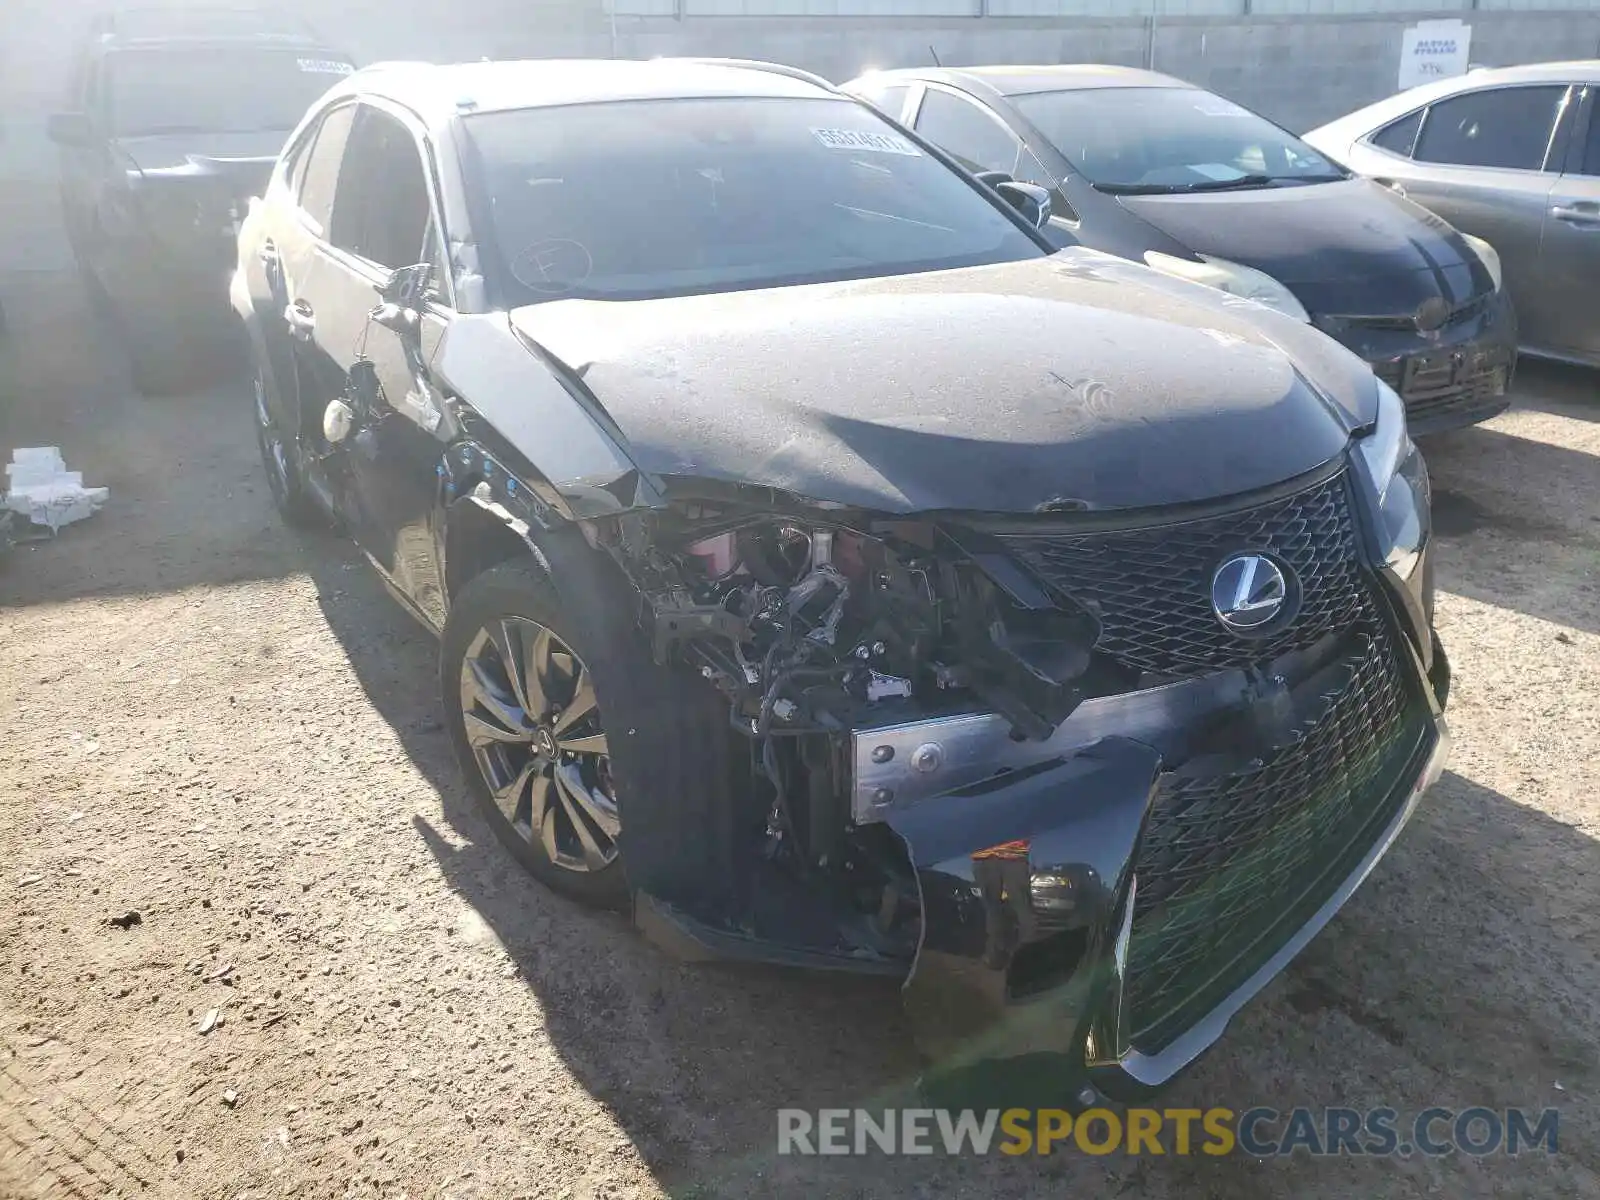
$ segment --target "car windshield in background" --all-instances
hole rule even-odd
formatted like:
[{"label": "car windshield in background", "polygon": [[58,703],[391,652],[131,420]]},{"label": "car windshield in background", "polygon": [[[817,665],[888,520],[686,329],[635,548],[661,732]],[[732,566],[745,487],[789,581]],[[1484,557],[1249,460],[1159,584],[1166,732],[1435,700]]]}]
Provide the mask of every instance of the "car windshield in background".
[{"label": "car windshield in background", "polygon": [[235,132],[291,130],[325,91],[353,69],[345,60],[302,50],[272,50],[209,47],[126,51],[110,57],[107,98],[113,128],[120,137],[185,132]]},{"label": "car windshield in background", "polygon": [[1330,181],[1345,178],[1345,172],[1309,146],[1264,119],[1217,95],[1191,88],[1107,88],[1014,95],[1011,101],[1098,190],[1117,193],[1154,193],[1223,190]]},{"label": "car windshield in background", "polygon": [[1042,256],[1045,251],[974,187],[859,104],[832,99],[718,98],[616,102],[485,114],[466,119],[478,192],[495,239],[503,298],[511,305],[561,298],[636,299],[944,269]]}]

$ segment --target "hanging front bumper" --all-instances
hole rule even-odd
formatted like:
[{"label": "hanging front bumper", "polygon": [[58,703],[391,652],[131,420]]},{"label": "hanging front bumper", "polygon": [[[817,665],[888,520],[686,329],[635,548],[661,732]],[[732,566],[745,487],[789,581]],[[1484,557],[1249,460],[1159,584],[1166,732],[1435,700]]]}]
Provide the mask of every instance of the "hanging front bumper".
[{"label": "hanging front bumper", "polygon": [[[1345,676],[1353,718],[1333,701],[1294,728],[1287,743],[1241,763],[1183,759],[1184,729],[1249,718],[1226,675],[1084,707],[1047,743],[992,743],[989,723],[970,715],[864,732],[857,737],[858,814],[889,823],[909,848],[922,893],[923,941],[904,996],[919,1044],[934,1062],[930,1077],[950,1083],[1030,1077],[1050,1103],[1102,1094],[1133,1101],[1167,1084],[1220,1038],[1233,1017],[1332,919],[1392,845],[1447,759],[1448,732],[1435,691],[1449,676],[1440,647],[1428,672],[1403,637],[1375,650],[1397,676],[1391,696],[1354,667]],[[1194,854],[1196,812],[1262,802],[1249,786],[1281,764],[1283,787],[1326,772],[1328,745],[1355,756],[1340,767],[1352,783],[1338,806],[1285,791],[1285,822],[1258,836],[1243,867],[1229,845],[1216,852],[1217,872],[1186,894],[1173,881],[1199,875],[1206,863]],[[1363,757],[1350,731],[1398,694],[1403,701],[1383,750]],[[918,794],[918,777],[981,771],[989,776],[933,795]],[[1242,896],[1253,922],[1217,908],[1218,896]],[[1304,690],[1327,698],[1329,678],[1324,670],[1305,680]],[[1290,860],[1261,849],[1290,838]],[[1014,1088],[992,1098],[1006,1104],[1027,1103]],[[1262,875],[1279,890],[1251,897]],[[1195,770],[1217,772],[1195,783]]]}]

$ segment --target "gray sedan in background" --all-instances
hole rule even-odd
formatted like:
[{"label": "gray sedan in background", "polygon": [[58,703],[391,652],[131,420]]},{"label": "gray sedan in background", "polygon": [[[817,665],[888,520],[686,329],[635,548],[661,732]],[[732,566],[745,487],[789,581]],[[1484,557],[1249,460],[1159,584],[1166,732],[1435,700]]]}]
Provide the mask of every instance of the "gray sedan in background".
[{"label": "gray sedan in background", "polygon": [[1505,282],[1518,312],[1523,350],[1534,355],[1600,366],[1600,133],[1596,101],[1600,88],[1600,60],[1481,70],[1400,93],[1305,134],[1303,139],[1325,154],[1432,209],[1458,229],[1489,241],[1500,252]]}]

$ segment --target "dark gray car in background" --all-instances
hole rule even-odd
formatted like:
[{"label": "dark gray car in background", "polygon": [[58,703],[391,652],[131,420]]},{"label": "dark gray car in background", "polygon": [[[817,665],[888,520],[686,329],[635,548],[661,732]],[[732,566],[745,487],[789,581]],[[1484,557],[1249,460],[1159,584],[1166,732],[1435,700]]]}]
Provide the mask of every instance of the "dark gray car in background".
[{"label": "dark gray car in background", "polygon": [[1304,135],[1321,151],[1436,212],[1459,229],[1491,241],[1503,256],[1506,285],[1517,306],[1523,350],[1540,356],[1600,366],[1600,120],[1594,111],[1600,84],[1600,59],[1476,71],[1392,96]]},{"label": "dark gray car in background", "polygon": [[95,21],[74,66],[66,108],[49,118],[48,133],[60,148],[60,190],[65,228],[89,296],[111,322],[129,354],[136,386],[147,394],[181,390],[220,362],[227,350],[227,283],[243,201],[262,189],[286,137],[316,98],[353,69],[349,56],[331,48],[298,22],[250,9],[153,9],[120,10]]},{"label": "dark gray car in background", "polygon": [[1457,232],[1434,214],[1349,172],[1284,129],[1220,96],[1155,72],[1113,66],[1063,65],[899,70],[874,74],[844,85],[975,170],[1003,172],[1052,191],[1054,241],[1106,251],[1265,305],[1312,324],[1356,352],[1405,400],[1412,432],[1425,433],[1482,421],[1507,408],[1517,340],[1515,314],[1501,287],[1495,247]]}]

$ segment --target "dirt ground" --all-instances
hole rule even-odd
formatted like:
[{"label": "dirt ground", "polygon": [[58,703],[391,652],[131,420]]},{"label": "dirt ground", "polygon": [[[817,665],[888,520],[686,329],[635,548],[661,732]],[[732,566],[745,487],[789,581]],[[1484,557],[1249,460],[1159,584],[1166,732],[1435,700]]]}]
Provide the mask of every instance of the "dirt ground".
[{"label": "dirt ground", "polygon": [[1452,767],[1390,857],[1325,934],[1235,1022],[1226,1041],[1168,1097],[1173,1105],[1527,1106],[1560,1108],[1559,1154],[1505,1159],[1044,1159],[779,1159],[774,1109],[884,1104],[918,1069],[892,987],[680,966],[648,946],[618,917],[581,911],[525,880],[470,809],[435,708],[432,645],[340,541],[290,534],[273,516],[241,387],[153,402],[131,396],[123,362],[85,318],[70,274],[37,272],[0,277],[13,342],[0,352],[0,448],[50,443],[112,497],[106,510],[50,542],[17,549],[0,572],[0,1196],[768,1197],[1351,1197],[1600,1195],[1600,769],[1600,388],[1593,373],[1526,368],[1519,409],[1489,425],[1427,443],[1438,494],[1442,633],[1455,663]]}]

